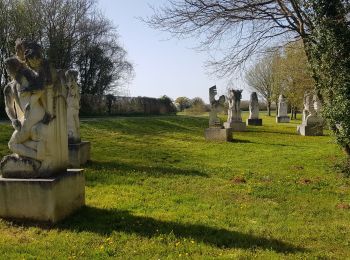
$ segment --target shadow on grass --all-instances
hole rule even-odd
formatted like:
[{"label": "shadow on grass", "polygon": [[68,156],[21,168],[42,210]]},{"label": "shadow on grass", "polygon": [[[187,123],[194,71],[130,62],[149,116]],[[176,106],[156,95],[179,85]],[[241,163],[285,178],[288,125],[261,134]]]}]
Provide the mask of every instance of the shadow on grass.
[{"label": "shadow on grass", "polygon": [[120,175],[120,171],[124,171],[128,173],[137,171],[137,174],[143,174],[141,175],[156,177],[176,175],[206,177],[208,179],[209,175],[200,171],[192,169],[175,168],[162,166],[149,166],[133,164],[129,164],[116,161],[109,161],[105,162],[99,161],[100,162],[94,161],[87,163],[86,167],[96,171],[101,170],[108,170],[115,171],[109,174],[113,174],[116,172]]},{"label": "shadow on grass", "polygon": [[188,238],[214,246],[221,248],[240,248],[244,249],[259,248],[278,252],[289,253],[304,252],[306,249],[294,246],[288,243],[275,239],[256,236],[235,231],[231,231],[227,230],[198,224],[182,223],[158,220],[150,217],[140,216],[136,216],[127,211],[123,211],[112,209],[101,209],[93,207],[85,207],[72,216],[68,219],[51,227],[61,230],[68,230],[76,232],[91,232],[103,235],[109,235],[113,232],[123,232],[132,234],[136,234],[140,236],[150,238],[155,236],[173,234],[178,238]]}]

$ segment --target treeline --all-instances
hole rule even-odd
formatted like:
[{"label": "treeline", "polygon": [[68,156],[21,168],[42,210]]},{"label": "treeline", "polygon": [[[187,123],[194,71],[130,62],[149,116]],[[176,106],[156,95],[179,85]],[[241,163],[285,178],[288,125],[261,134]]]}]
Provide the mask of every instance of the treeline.
[{"label": "treeline", "polygon": [[36,41],[43,46],[47,59],[58,69],[64,69],[73,68],[79,71],[81,90],[82,94],[104,94],[108,92],[117,92],[133,75],[133,66],[127,59],[127,51],[119,44],[117,31],[109,20],[98,10],[96,0],[0,0],[0,83],[4,86],[9,80],[4,65],[4,59],[13,55],[16,38],[24,38]]},{"label": "treeline", "polygon": [[118,115],[122,115],[126,116],[131,115],[160,115],[165,114],[176,113],[176,109],[172,101],[169,97],[165,96],[160,98],[140,97],[129,97],[109,95],[97,95],[85,94],[81,96],[81,103],[80,116],[95,116]]},{"label": "treeline", "polygon": [[288,44],[282,48],[272,49],[264,55],[261,59],[256,61],[254,65],[250,67],[246,74],[246,83],[263,98],[266,103],[270,115],[270,108],[272,103],[277,104],[279,95],[282,94],[287,98],[291,110],[292,118],[296,118],[296,113],[303,110],[303,101],[305,92],[309,92],[315,90],[315,82],[312,76],[312,72],[305,53],[302,42],[298,41],[293,43]]}]

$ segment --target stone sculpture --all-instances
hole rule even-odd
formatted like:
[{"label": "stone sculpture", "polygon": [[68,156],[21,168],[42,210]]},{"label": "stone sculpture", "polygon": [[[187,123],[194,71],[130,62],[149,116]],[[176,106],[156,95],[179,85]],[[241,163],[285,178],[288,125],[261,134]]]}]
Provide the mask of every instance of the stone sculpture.
[{"label": "stone sculpture", "polygon": [[246,126],[242,121],[240,104],[242,96],[242,90],[229,89],[228,92],[227,98],[229,107],[228,110],[228,115],[227,122],[224,123],[225,128],[232,128],[234,132],[235,131],[244,131],[246,130]]},{"label": "stone sculpture", "polygon": [[288,115],[288,105],[286,101],[284,96],[282,94],[279,96],[278,107],[278,116],[276,118],[276,122],[279,123],[289,123],[290,121],[290,119]]},{"label": "stone sculpture", "polygon": [[3,177],[18,178],[28,178],[47,177],[52,176],[61,171],[67,169],[68,159],[68,146],[62,143],[67,133],[66,107],[65,100],[60,97],[65,96],[65,89],[57,78],[56,72],[43,57],[41,48],[38,44],[27,41],[17,41],[16,48],[16,56],[6,59],[7,70],[12,80],[4,89],[6,112],[11,121],[14,128],[14,132],[9,142],[9,147],[13,154],[4,157],[0,164],[0,169]]},{"label": "stone sculpture", "polygon": [[250,99],[249,108],[249,110],[250,114],[248,119],[247,120],[247,125],[252,125],[261,126],[262,124],[262,119],[259,119],[259,106],[258,97],[256,92],[252,92]]},{"label": "stone sculpture", "polygon": [[323,135],[323,120],[321,116],[321,107],[322,109],[321,103],[317,96],[318,95],[313,95],[310,93],[305,93],[304,98],[304,107],[303,111],[302,124],[297,127],[297,131],[300,135],[307,136],[318,136]]},{"label": "stone sculpture", "polygon": [[65,74],[67,82],[67,116],[68,138],[68,143],[77,143],[81,141],[80,134],[79,112],[80,106],[80,93],[77,81],[78,76],[78,72],[74,70],[68,70]]},{"label": "stone sculpture", "polygon": [[218,100],[214,99],[217,94],[217,90],[216,86],[212,86],[214,87],[209,88],[209,98],[211,109],[210,113],[209,114],[209,127],[217,127],[222,128],[222,124],[220,118],[218,117],[218,113],[222,112],[223,108],[224,110],[225,97],[224,95],[220,96]]},{"label": "stone sculpture", "polygon": [[86,141],[81,141],[80,132],[79,114],[80,104],[80,93],[79,86],[77,82],[78,78],[78,72],[74,70],[69,70],[65,72],[65,77],[67,89],[67,116],[69,152],[69,165],[72,167],[77,168],[84,164],[90,160],[90,154],[91,146],[90,142]]},{"label": "stone sculpture", "polygon": [[207,141],[231,141],[232,139],[232,129],[230,128],[226,128],[228,129],[223,128],[220,118],[218,117],[218,113],[222,111],[224,109],[225,97],[224,95],[220,96],[218,100],[215,99],[215,98],[217,94],[217,90],[216,86],[212,86],[214,87],[209,88],[209,99],[211,107],[211,110],[209,114],[209,126],[210,127],[205,130],[205,137]]},{"label": "stone sculpture", "polygon": [[5,156],[0,163],[0,217],[19,218],[55,222],[63,218],[85,203],[84,186],[85,179],[82,170],[67,171],[68,162],[67,119],[67,108],[66,104],[67,88],[63,82],[67,81],[63,73],[54,69],[44,57],[41,46],[34,42],[26,40],[16,40],[16,56],[6,59],[6,69],[12,80],[4,89],[6,112],[12,123],[14,131],[8,145],[13,154]]}]

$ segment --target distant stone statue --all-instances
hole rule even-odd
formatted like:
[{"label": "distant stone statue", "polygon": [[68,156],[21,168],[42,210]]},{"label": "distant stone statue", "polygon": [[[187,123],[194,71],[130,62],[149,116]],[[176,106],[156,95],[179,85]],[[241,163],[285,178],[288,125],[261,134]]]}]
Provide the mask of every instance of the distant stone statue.
[{"label": "distant stone statue", "polygon": [[304,98],[304,107],[303,111],[302,124],[298,126],[297,127],[297,131],[300,135],[307,136],[318,136],[323,135],[323,124],[324,122],[321,116],[321,110],[322,108],[321,103],[317,96],[318,95],[313,95],[309,93],[305,93]]},{"label": "distant stone statue", "polygon": [[67,134],[66,111],[66,103],[62,96],[65,96],[65,89],[57,78],[56,72],[42,56],[41,46],[34,42],[19,40],[16,43],[16,56],[6,59],[6,69],[13,80],[4,88],[6,111],[8,116],[12,122],[14,128],[14,132],[9,142],[9,147],[13,154],[4,157],[0,164],[1,175],[6,178],[32,178],[52,176],[58,172],[67,169],[68,161],[68,145],[65,143]]},{"label": "distant stone statue", "polygon": [[288,115],[288,105],[286,101],[284,96],[282,94],[279,96],[278,105],[278,114],[276,118],[276,122],[279,123],[289,123],[290,121],[290,119]]},{"label": "distant stone statue", "polygon": [[222,111],[224,109],[225,97],[224,95],[220,96],[218,100],[214,99],[217,94],[217,90],[216,86],[212,86],[214,87],[209,88],[209,99],[211,107],[211,110],[209,116],[209,127],[217,127],[221,128],[222,126],[220,118],[218,117],[218,113]]},{"label": "distant stone statue", "polygon": [[247,120],[247,125],[252,125],[261,126],[262,124],[262,119],[259,119],[259,107],[258,96],[256,92],[252,92],[250,99],[249,106],[249,110],[250,114],[248,119]]},{"label": "distant stone statue", "polygon": [[228,113],[227,122],[224,123],[225,128],[232,128],[234,132],[235,131],[245,131],[246,127],[246,126],[242,121],[240,104],[242,96],[242,90],[229,89],[228,92],[227,99],[229,107],[228,109]]},{"label": "distant stone statue", "polygon": [[209,88],[209,98],[211,109],[211,110],[209,114],[209,126],[210,127],[205,130],[205,139],[208,141],[217,141],[222,142],[231,141],[232,139],[232,129],[230,128],[224,128],[218,115],[219,112],[223,111],[225,102],[225,97],[224,95],[220,96],[218,100],[216,100],[217,90],[216,86],[212,86],[214,87]]},{"label": "distant stone statue", "polygon": [[79,87],[77,82],[78,76],[78,72],[74,70],[67,70],[65,75],[67,82],[67,116],[68,138],[68,143],[78,143],[81,141],[80,132],[79,114],[80,104],[80,92]]}]

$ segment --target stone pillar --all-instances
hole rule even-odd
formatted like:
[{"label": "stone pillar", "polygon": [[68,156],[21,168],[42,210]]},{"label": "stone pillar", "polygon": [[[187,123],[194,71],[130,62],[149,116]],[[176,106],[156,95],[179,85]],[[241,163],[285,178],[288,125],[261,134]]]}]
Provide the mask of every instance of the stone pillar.
[{"label": "stone pillar", "polygon": [[249,108],[250,115],[246,122],[247,126],[248,125],[262,126],[262,119],[259,119],[259,106],[258,97],[256,92],[252,92],[250,99]]},{"label": "stone pillar", "polygon": [[279,123],[289,123],[290,121],[290,119],[288,115],[288,105],[286,101],[284,96],[282,94],[279,96],[278,109],[278,114],[276,118],[276,122]]}]

